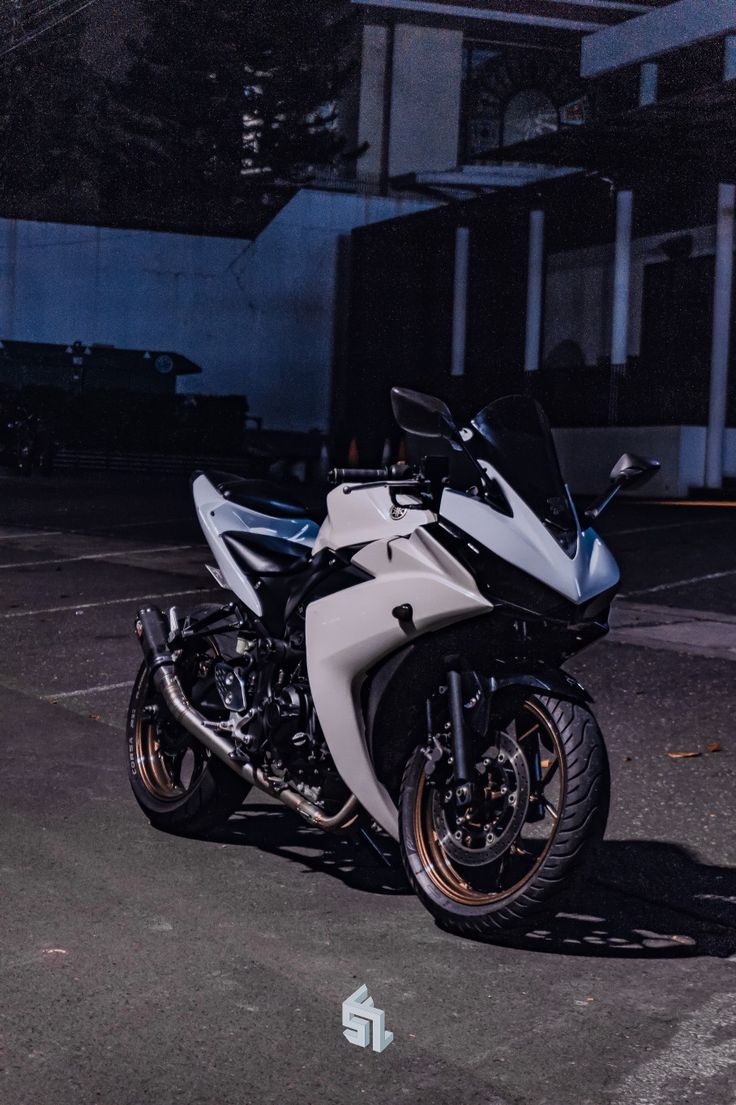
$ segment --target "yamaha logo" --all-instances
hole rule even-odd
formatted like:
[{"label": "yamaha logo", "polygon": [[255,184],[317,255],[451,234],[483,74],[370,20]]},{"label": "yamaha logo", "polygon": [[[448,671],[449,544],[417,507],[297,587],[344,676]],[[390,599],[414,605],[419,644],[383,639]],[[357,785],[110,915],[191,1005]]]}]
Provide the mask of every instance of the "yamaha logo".
[{"label": "yamaha logo", "polygon": [[395,505],[393,505],[390,510],[390,517],[394,520],[400,520],[405,516],[407,512],[407,508]]}]

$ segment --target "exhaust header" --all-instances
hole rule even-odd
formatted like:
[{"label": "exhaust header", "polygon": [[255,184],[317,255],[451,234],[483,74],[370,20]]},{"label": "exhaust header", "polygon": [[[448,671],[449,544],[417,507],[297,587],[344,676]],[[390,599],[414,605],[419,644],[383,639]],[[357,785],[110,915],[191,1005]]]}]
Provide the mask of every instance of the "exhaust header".
[{"label": "exhaust header", "polygon": [[139,610],[135,624],[135,631],[140,643],[150,676],[173,718],[196,739],[248,783],[277,798],[312,824],[327,831],[341,831],[353,821],[359,812],[359,803],[353,794],[336,814],[328,817],[321,808],[282,783],[269,779],[261,768],[249,762],[244,762],[236,753],[235,742],[217,730],[188,700],[175,671],[174,659],[169,646],[169,632],[167,619],[157,606],[146,606]]}]

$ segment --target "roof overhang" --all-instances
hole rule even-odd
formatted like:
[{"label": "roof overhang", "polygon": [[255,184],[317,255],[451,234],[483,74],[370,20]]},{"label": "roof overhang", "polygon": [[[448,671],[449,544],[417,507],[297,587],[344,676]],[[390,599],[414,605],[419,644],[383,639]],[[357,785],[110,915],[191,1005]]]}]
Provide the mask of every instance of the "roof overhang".
[{"label": "roof overhang", "polygon": [[565,166],[552,166],[520,162],[489,165],[463,165],[451,170],[437,171],[422,171],[391,178],[391,187],[396,190],[415,191],[428,194],[440,200],[462,200],[508,188],[523,188],[530,184],[569,175],[579,170]]},{"label": "roof overhang", "polygon": [[399,15],[410,13],[428,16],[480,21],[496,24],[509,24],[582,33],[598,32],[612,22],[651,11],[653,4],[628,0],[530,0],[431,0],[351,0],[362,7],[392,11]]},{"label": "roof overhang", "polygon": [[709,39],[721,37],[736,31],[736,3],[732,0],[677,0],[667,6],[617,25],[601,29],[583,40],[581,48],[581,77],[593,78]]}]

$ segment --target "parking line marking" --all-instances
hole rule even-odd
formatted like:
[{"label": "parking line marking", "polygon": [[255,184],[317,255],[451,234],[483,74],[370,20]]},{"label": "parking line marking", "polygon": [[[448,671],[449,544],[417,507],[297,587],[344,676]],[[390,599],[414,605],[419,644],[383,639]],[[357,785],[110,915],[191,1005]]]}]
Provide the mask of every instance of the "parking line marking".
[{"label": "parking line marking", "polygon": [[133,686],[133,680],[128,680],[119,683],[95,686],[73,691],[45,694],[40,697],[44,700],[53,700],[69,698]]},{"label": "parking line marking", "polygon": [[146,553],[153,554],[188,550],[200,547],[190,544],[173,546],[153,547],[124,550],[93,554],[86,554],[74,557],[66,557],[27,562],[19,562],[7,564],[0,564],[0,570],[7,569],[24,568],[93,560],[102,560],[114,557],[119,557],[139,555]]},{"label": "parking line marking", "polygon": [[736,569],[725,570],[725,571],[710,573],[701,576],[683,580],[676,581],[638,590],[626,592],[620,596],[623,600],[647,594],[650,594],[712,580],[724,578],[730,576],[736,575]]},{"label": "parking line marking", "polygon": [[44,536],[56,536],[65,532],[61,530],[34,530],[17,533],[0,535],[0,540],[8,540]]},{"label": "parking line marking", "polygon": [[135,522],[117,523],[99,528],[104,529],[140,528],[167,524],[182,523],[191,521],[190,517],[180,517],[176,518],[171,518],[159,519],[142,522]]},{"label": "parking line marking", "polygon": [[611,531],[605,536],[610,537],[614,537],[644,533],[675,528],[690,527],[699,527],[710,524],[722,524],[725,520],[721,517],[702,520],[694,519],[672,523],[664,523],[657,525],[646,526],[616,531]]},{"label": "parking line marking", "polygon": [[71,612],[128,603],[132,604],[148,601],[152,599],[162,599],[199,594],[211,594],[222,589],[214,587],[212,588],[198,588],[187,590],[180,590],[173,592],[128,597],[40,609],[16,611],[7,612],[0,615],[0,619],[6,619],[27,617],[45,614]]},{"label": "parking line marking", "polygon": [[676,506],[691,507],[715,507],[719,508],[732,509],[736,508],[736,501],[732,500],[722,500],[718,499],[708,500],[670,499],[663,499],[661,500],[639,500],[638,505]]}]

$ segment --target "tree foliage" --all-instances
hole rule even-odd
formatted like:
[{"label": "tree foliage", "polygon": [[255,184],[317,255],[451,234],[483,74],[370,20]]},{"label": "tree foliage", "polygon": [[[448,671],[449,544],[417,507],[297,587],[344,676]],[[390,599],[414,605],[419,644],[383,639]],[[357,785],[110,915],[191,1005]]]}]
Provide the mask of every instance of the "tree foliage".
[{"label": "tree foliage", "polygon": [[257,205],[275,181],[294,182],[334,160],[342,146],[334,105],[347,78],[350,36],[344,0],[212,0],[150,0],[145,9],[145,33],[139,41],[128,41],[132,64],[123,80],[112,85],[106,125],[110,138],[106,195],[108,204],[118,208],[134,203],[139,210],[175,214],[176,222],[208,221],[230,201]]},{"label": "tree foliage", "polygon": [[[0,201],[3,213],[41,217],[47,212],[53,217],[76,218],[96,205],[100,150],[96,135],[99,99],[103,83],[83,55],[85,19],[77,17],[59,27],[25,43],[34,29],[20,25],[17,30],[18,47],[0,59]],[[4,37],[5,48],[14,40]]]}]

